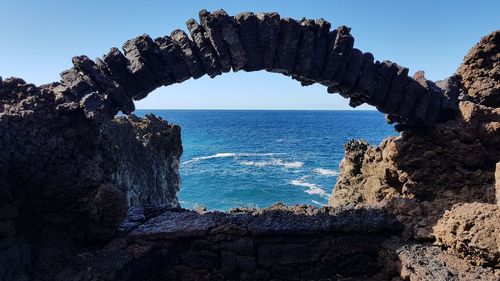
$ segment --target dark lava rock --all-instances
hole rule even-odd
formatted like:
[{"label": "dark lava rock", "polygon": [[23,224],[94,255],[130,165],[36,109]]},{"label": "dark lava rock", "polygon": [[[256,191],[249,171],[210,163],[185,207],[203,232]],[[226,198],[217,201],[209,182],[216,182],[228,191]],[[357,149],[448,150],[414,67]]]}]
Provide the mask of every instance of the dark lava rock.
[{"label": "dark lava rock", "polygon": [[155,42],[158,46],[160,51],[160,55],[163,62],[166,68],[166,72],[173,78],[175,82],[179,83],[191,78],[191,74],[187,64],[184,56],[184,52],[174,42],[171,37],[167,36],[155,38]]},{"label": "dark lava rock", "polygon": [[207,74],[212,78],[222,73],[221,70],[217,54],[213,48],[211,43],[209,39],[205,37],[205,29],[197,23],[194,19],[189,19],[186,24],[189,31],[192,39],[196,46],[204,69]]},{"label": "dark lava rock", "polygon": [[111,48],[111,50],[105,55],[104,55],[102,60],[105,65],[101,66],[106,68],[106,72],[110,77],[124,88],[128,96],[134,99],[138,99],[139,98],[147,95],[144,89],[138,85],[134,78],[129,71],[127,66],[128,62],[127,58],[121,53],[119,49],[115,48]]},{"label": "dark lava rock", "polygon": [[176,30],[171,33],[171,37],[174,42],[184,53],[183,58],[185,62],[188,67],[191,74],[194,79],[197,79],[201,77],[205,74],[201,60],[199,57],[197,48],[193,41],[190,40],[188,36],[184,31],[180,30]]},{"label": "dark lava rock", "polygon": [[286,74],[291,74],[295,68],[297,51],[298,51],[301,32],[300,24],[293,19],[290,18],[280,19],[280,33],[275,56],[273,69],[270,71]]},{"label": "dark lava rock", "polygon": [[237,24],[238,28],[238,32],[242,46],[243,46],[246,57],[246,64],[244,68],[245,71],[253,71],[260,70],[264,68],[263,57],[259,44],[258,25],[258,20],[254,13],[246,12],[248,13],[242,13],[235,16],[235,20]]},{"label": "dark lava rock", "polygon": [[259,46],[262,52],[262,56],[265,68],[268,71],[272,69],[274,65],[274,60],[280,32],[280,18],[279,14],[275,13],[256,13],[257,20],[258,40]]}]

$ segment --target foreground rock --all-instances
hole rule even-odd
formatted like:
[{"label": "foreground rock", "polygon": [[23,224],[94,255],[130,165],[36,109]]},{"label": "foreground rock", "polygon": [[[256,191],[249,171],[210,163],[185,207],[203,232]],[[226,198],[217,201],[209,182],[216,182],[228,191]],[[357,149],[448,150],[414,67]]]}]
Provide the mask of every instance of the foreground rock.
[{"label": "foreground rock", "polygon": [[487,268],[479,266],[474,266],[465,260],[449,254],[444,251],[439,247],[431,245],[427,243],[418,243],[392,238],[385,241],[382,245],[382,249],[379,253],[379,258],[387,269],[376,277],[380,280],[399,280],[422,281],[445,280],[456,281],[461,280],[465,281],[474,280],[495,281],[500,278],[500,271],[492,268]]},{"label": "foreground rock", "polygon": [[[97,280],[318,280],[324,278],[354,278],[358,280],[368,278],[384,270],[377,257],[382,241],[392,235],[397,235],[401,228],[399,222],[389,215],[374,209],[334,209],[305,206],[286,207],[280,204],[266,209],[246,209],[234,210],[227,213],[213,212],[198,213],[180,209],[166,210],[148,219],[146,214],[142,219],[137,220],[138,215],[137,210],[133,218],[127,219],[124,227],[125,236],[117,238],[100,251],[89,252],[72,262],[56,276],[56,280],[75,280],[83,276],[92,276]],[[110,266],[102,267],[102,261],[116,261]]]},{"label": "foreground rock", "polygon": [[496,165],[496,169],[495,173],[496,183],[495,187],[496,193],[496,201],[498,206],[500,206],[500,163],[499,161]]},{"label": "foreground rock", "polygon": [[7,79],[1,82],[0,95],[0,225],[0,280],[49,280],[44,273],[58,269],[80,249],[107,241],[116,234],[118,226],[126,214],[128,207],[138,205],[167,206],[178,206],[176,194],[179,188],[178,162],[182,151],[179,128],[151,115],[142,120],[136,117],[110,119],[101,123],[95,123],[88,119],[80,108],[63,106],[57,102],[58,96],[54,93],[60,85],[54,84],[37,87],[20,79]]},{"label": "foreground rock", "polygon": [[465,258],[474,264],[500,268],[500,207],[492,204],[475,203],[469,204],[456,204],[450,211],[446,211],[443,217],[434,228],[434,232],[437,244],[445,246],[450,252],[458,256]]}]

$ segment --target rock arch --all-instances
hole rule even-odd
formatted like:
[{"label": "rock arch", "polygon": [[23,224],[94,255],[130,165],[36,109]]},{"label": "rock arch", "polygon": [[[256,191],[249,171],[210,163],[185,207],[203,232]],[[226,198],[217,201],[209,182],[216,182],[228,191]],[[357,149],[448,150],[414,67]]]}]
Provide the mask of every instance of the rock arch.
[{"label": "rock arch", "polygon": [[[494,195],[494,175],[500,153],[497,64],[500,32],[491,33],[470,51],[455,77],[435,84],[418,73],[413,79],[406,76],[407,70],[389,62],[375,62],[370,54],[361,54],[352,47],[352,37],[344,26],[330,32],[330,26],[322,20],[315,21],[282,19],[276,14],[243,14],[231,18],[222,11],[211,13],[201,11],[201,25],[190,19],[188,25],[192,40],[182,30],[156,40],[143,36],[126,42],[123,53],[116,48],[101,59],[93,61],[84,56],[75,58],[73,68],[64,72],[62,82],[36,86],[16,77],[0,80],[0,280],[156,280],[160,278],[171,280],[236,280],[245,275],[250,280],[289,279],[322,280],[326,278],[391,280],[432,278],[474,280],[481,278],[495,280],[495,268],[472,265],[459,257],[467,256],[482,264],[498,265],[498,252],[489,232],[480,231],[484,225],[494,225],[499,210],[494,208]],[[409,130],[396,139],[385,141],[380,148],[369,148],[361,142],[349,143],[345,164],[355,168],[355,176],[346,167],[346,181],[336,185],[336,199],[347,199],[336,207],[284,206],[279,204],[266,209],[240,209],[226,213],[165,209],[158,192],[158,171],[170,173],[175,196],[178,174],[167,169],[175,170],[181,153],[180,128],[154,116],[117,118],[105,123],[120,110],[126,113],[134,110],[133,100],[143,98],[156,87],[207,75],[216,76],[231,69],[250,71],[264,69],[285,74],[306,84],[318,82],[350,98],[352,105],[362,102],[372,103],[404,125],[432,125],[455,111],[458,83],[462,84],[459,111],[455,118],[422,134]],[[161,208],[145,208],[126,217],[128,191],[131,186],[138,190],[144,187],[148,196],[141,202]],[[434,234],[440,246],[431,246],[426,231],[440,218]],[[447,226],[469,229],[473,220],[480,222],[472,230],[450,236]],[[456,249],[456,245],[470,240],[471,234],[480,243],[466,249]],[[442,212],[453,204],[473,201],[484,203],[458,204],[441,218]],[[394,202],[379,202],[391,193]],[[275,40],[274,50],[266,47],[270,39]],[[352,206],[361,197],[367,204]],[[140,182],[133,180],[137,170]],[[385,90],[385,98],[378,97]]]},{"label": "rock arch", "polygon": [[354,107],[366,103],[374,106],[381,112],[387,114],[389,121],[412,126],[428,126],[445,119],[457,110],[457,91],[444,90],[418,73],[412,78],[408,76],[408,69],[390,61],[376,61],[371,53],[364,53],[354,47],[354,40],[348,27],[342,26],[332,30],[331,24],[323,19],[317,20],[282,18],[276,13],[243,13],[230,17],[223,9],[212,13],[202,9],[199,14],[200,23],[191,18],[186,24],[191,36],[180,30],[173,31],[170,36],[159,37],[154,40],[146,34],[127,41],[123,46],[123,53],[114,47],[104,56],[93,61],[84,55],[72,58],[73,67],[61,73],[62,83],[57,89],[60,107],[82,107],[87,117],[94,120],[107,120],[120,111],[127,113],[134,111],[134,101],[144,98],[156,88],[182,82],[191,78],[197,79],[206,74],[212,78],[229,71],[251,71],[264,70],[283,74],[299,81],[303,86],[318,83],[324,85],[330,94],[337,92],[350,100],[349,104]]}]

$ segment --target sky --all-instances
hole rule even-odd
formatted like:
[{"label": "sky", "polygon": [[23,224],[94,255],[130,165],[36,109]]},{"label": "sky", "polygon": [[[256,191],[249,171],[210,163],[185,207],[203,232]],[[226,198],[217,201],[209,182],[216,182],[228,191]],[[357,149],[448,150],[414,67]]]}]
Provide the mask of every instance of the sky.
[{"label": "sky", "polygon": [[[375,1],[339,1],[253,0],[131,1],[126,0],[116,1],[94,0],[78,1],[56,0],[50,1],[0,0],[0,75],[4,78],[15,76],[20,77],[31,83],[40,84],[58,81],[60,72],[71,67],[71,57],[78,55],[86,55],[92,58],[99,57],[108,52],[110,47],[121,47],[125,41],[145,33],[154,38],[167,34],[176,29],[186,30],[185,23],[189,18],[197,18],[200,9],[215,10],[223,7],[231,16],[243,11],[261,12],[277,11],[282,17],[303,18],[323,18],[332,23],[332,27],[346,25],[352,28],[351,32],[355,39],[355,47],[365,52],[372,52],[377,60],[390,60],[409,68],[411,73],[424,69],[428,79],[436,80],[445,78],[455,72],[467,51],[486,34],[500,28],[500,0],[452,1],[403,1],[399,0]],[[151,109],[169,108],[184,109],[350,109],[348,101],[337,95],[328,94],[325,87],[318,85],[303,87],[296,81],[282,75],[260,71],[248,73],[242,72],[224,74],[213,79],[206,77],[157,89],[144,100],[136,102],[136,108]],[[372,109],[368,105],[359,109]]]}]

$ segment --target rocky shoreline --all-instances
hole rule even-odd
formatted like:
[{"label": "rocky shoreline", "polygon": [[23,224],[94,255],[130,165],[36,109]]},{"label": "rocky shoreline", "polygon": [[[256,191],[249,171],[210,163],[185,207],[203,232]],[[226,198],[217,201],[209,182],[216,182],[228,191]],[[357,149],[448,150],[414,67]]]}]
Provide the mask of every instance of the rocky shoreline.
[{"label": "rocky shoreline", "polygon": [[[0,280],[345,280],[498,280],[500,276],[500,146],[500,56],[500,31],[492,32],[471,49],[457,73],[444,81],[427,81],[421,71],[409,78],[407,69],[391,62],[376,62],[372,55],[353,48],[354,39],[345,25],[331,31],[327,21],[282,19],[275,13],[245,13],[232,17],[223,11],[200,11],[200,23],[190,19],[187,24],[191,37],[179,30],[154,40],[146,35],[127,41],[123,46],[124,54],[115,47],[101,59],[93,61],[83,55],[73,58],[74,67],[61,73],[62,81],[40,86],[27,83],[19,78],[0,79]],[[388,122],[395,122],[402,135],[384,140],[378,148],[361,141],[349,141],[337,184],[326,208],[275,205],[264,209],[237,209],[226,213],[182,210],[175,195],[179,189],[179,159],[182,154],[181,129],[151,114],[141,119],[132,115],[115,117],[119,111],[129,115],[134,109],[133,100],[142,99],[157,87],[207,75],[213,77],[231,69],[253,71],[262,69],[290,76],[305,85],[319,83],[349,99],[353,107],[365,102],[387,114]]]}]

